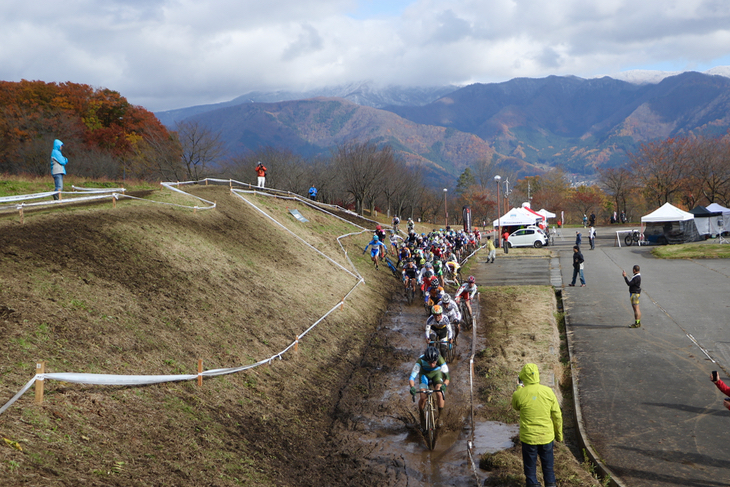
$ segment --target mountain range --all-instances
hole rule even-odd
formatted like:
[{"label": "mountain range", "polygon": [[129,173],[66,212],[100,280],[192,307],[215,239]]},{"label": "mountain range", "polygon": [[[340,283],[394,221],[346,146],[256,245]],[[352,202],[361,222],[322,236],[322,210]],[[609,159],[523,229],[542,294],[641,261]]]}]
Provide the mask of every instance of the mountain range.
[{"label": "mountain range", "polygon": [[493,158],[517,176],[539,174],[556,166],[577,175],[591,175],[599,168],[620,166],[640,143],[670,136],[702,133],[706,135],[725,134],[730,127],[730,71],[720,69],[721,74],[691,72],[663,74],[635,72],[628,76],[633,82],[608,77],[589,79],[567,76],[552,76],[540,79],[520,78],[501,83],[475,84],[463,87],[419,88],[388,87],[379,89],[370,83],[328,89],[336,96],[321,96],[305,99],[275,100],[297,95],[284,92],[247,94],[224,104],[195,107],[156,114],[165,124],[177,117],[196,120],[219,132],[231,152],[239,153],[267,146],[287,148],[304,155],[325,153],[338,144],[355,139],[391,144],[408,163],[424,165],[429,183],[435,185],[452,184],[464,169],[482,160]]}]

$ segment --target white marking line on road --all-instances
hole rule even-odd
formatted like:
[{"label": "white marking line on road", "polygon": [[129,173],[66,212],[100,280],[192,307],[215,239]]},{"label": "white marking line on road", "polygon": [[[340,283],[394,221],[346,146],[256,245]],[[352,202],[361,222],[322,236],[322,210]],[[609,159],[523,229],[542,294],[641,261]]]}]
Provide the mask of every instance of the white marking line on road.
[{"label": "white marking line on road", "polygon": [[691,334],[687,334],[686,336],[706,355],[708,359],[712,361],[713,363],[717,363],[711,356],[696,340]]}]

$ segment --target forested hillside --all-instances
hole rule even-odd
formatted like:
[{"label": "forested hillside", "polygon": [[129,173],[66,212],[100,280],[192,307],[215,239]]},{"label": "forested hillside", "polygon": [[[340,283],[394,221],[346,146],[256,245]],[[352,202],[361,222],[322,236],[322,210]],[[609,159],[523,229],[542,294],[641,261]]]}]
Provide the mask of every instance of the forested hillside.
[{"label": "forested hillside", "polygon": [[179,143],[152,113],[142,107],[132,105],[118,92],[104,88],[96,89],[88,85],[68,82],[59,84],[25,80],[20,82],[0,82],[0,173],[41,175],[49,173],[49,158],[54,139],[63,140],[66,155],[73,160],[73,174],[91,177],[105,177],[116,179],[131,177],[142,179],[173,178],[178,171],[181,176]]}]

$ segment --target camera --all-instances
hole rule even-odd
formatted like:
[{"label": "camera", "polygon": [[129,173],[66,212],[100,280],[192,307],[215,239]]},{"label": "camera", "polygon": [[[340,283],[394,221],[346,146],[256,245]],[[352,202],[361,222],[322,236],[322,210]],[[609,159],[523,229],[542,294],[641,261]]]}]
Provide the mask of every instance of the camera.
[{"label": "camera", "polygon": [[719,377],[718,375],[718,371],[712,371],[712,381],[714,382],[718,381]]}]

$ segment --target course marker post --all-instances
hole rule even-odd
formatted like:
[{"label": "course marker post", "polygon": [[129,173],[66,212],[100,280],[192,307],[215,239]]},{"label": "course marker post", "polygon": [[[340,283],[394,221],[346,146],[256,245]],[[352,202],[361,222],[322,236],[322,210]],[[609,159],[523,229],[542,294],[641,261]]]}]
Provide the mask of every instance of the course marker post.
[{"label": "course marker post", "polygon": [[202,387],[202,383],[203,375],[202,377],[203,367],[203,360],[199,358],[198,363],[198,370],[197,383],[198,387]]},{"label": "course marker post", "polygon": [[115,196],[112,196],[113,204],[113,209],[116,209],[116,204],[117,200]]},{"label": "course marker post", "polygon": [[298,352],[299,339],[298,335],[296,338],[295,336],[294,351],[297,352]]},{"label": "course marker post", "polygon": [[[43,400],[44,392],[44,380],[42,378],[35,380],[35,404],[42,404]],[[43,374],[45,373],[45,362],[44,361],[36,363],[36,375]]]},{"label": "course marker post", "polygon": [[24,224],[24,213],[23,208],[24,207],[20,206],[19,209],[20,225]]}]

